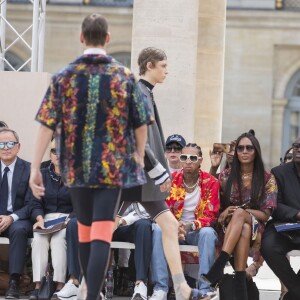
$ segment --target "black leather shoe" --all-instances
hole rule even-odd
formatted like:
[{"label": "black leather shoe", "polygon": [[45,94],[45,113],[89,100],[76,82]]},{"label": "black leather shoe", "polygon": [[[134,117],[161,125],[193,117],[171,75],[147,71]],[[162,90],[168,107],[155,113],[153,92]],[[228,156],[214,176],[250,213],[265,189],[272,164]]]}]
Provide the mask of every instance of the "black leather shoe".
[{"label": "black leather shoe", "polygon": [[12,280],[9,282],[9,286],[7,291],[5,295],[5,299],[19,299],[20,294],[18,285],[16,280]]}]

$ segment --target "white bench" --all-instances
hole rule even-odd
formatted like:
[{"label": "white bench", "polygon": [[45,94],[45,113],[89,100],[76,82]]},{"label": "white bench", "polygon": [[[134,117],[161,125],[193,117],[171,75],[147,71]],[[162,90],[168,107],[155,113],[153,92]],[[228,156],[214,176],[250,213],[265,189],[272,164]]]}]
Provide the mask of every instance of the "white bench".
[{"label": "white bench", "polygon": [[[111,248],[114,249],[135,249],[135,245],[133,243],[125,242],[121,242],[113,241],[111,244]],[[183,252],[198,252],[198,248],[197,246],[185,245],[180,245],[180,251]],[[8,245],[9,243],[9,239],[5,237],[0,237],[0,245]],[[30,245],[32,241],[32,240],[30,237],[28,240],[28,245]]]}]

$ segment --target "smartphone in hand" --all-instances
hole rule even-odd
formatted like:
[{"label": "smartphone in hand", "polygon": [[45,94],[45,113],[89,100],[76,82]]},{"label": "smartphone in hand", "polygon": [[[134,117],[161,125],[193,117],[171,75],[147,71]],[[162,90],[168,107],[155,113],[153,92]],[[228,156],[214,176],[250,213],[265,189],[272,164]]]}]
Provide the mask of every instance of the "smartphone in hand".
[{"label": "smartphone in hand", "polygon": [[213,151],[214,153],[219,152],[229,153],[230,152],[233,150],[234,145],[229,143],[214,143],[213,146]]}]

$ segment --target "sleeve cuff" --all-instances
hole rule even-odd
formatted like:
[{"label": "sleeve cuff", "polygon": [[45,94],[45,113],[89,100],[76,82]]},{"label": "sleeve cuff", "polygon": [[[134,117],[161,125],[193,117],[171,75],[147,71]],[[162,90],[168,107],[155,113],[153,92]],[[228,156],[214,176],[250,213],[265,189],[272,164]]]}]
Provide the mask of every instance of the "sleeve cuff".
[{"label": "sleeve cuff", "polygon": [[20,219],[19,218],[16,214],[11,214],[10,216],[12,217],[14,222]]}]

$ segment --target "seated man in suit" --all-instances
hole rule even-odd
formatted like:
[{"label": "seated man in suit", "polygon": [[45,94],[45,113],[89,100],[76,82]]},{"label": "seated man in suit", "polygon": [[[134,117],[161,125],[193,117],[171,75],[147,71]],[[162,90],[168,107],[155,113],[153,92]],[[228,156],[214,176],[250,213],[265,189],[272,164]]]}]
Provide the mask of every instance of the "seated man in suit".
[{"label": "seated man in suit", "polygon": [[300,189],[300,137],[298,137],[292,145],[293,155],[292,161],[273,168],[271,171],[275,176],[278,188],[277,207],[272,216],[272,220],[269,221],[263,235],[261,252],[266,262],[275,274],[283,283],[287,287],[288,291],[281,299],[288,300],[296,300],[300,299],[300,272],[295,272],[286,256],[291,250],[300,250],[300,235],[299,230],[291,231],[286,234],[281,232],[277,232],[274,226],[275,222],[293,223],[300,221],[300,203],[299,199]]},{"label": "seated man in suit", "polygon": [[27,238],[32,235],[32,224],[29,219],[30,215],[29,200],[29,189],[30,163],[17,157],[20,147],[19,138],[16,132],[8,128],[2,127],[0,130],[0,169],[1,173],[0,196],[0,236],[8,237],[10,242],[9,259],[9,270],[10,276],[9,287],[5,296],[6,299],[19,299],[19,281],[24,268],[26,256],[27,242]]}]

